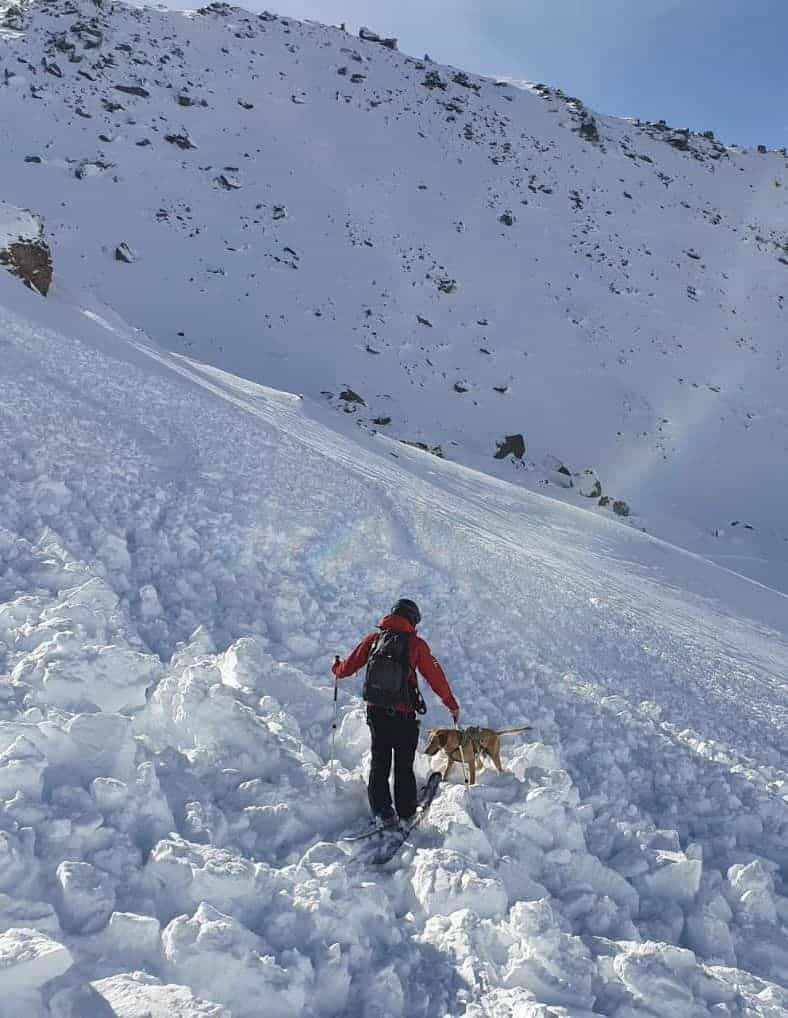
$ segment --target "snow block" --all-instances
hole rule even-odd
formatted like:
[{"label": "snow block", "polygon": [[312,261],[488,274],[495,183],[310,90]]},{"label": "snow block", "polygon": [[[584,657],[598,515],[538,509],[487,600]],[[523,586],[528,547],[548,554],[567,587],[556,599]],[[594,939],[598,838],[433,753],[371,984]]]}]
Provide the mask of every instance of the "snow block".
[{"label": "snow block", "polygon": [[12,897],[7,894],[0,893],[0,931],[6,931],[16,927],[34,929],[41,933],[50,934],[56,936],[62,931],[55,909],[48,902],[32,901],[21,898]]},{"label": "snow block", "polygon": [[115,890],[111,878],[90,863],[67,861],[61,863],[57,868],[58,891],[56,904],[61,924],[66,931],[74,933],[93,933],[106,926],[115,904]]},{"label": "snow block", "polygon": [[22,928],[13,928],[0,935],[0,999],[37,989],[49,981],[65,973],[72,966],[72,958],[68,949],[62,944],[35,930]]},{"label": "snow block", "polygon": [[652,867],[649,872],[634,880],[635,884],[643,895],[679,903],[686,903],[692,901],[699,890],[702,872],[702,860],[689,858],[683,852],[657,851],[651,855],[650,863]]},{"label": "snow block", "polygon": [[7,800],[20,792],[31,800],[40,800],[43,784],[43,775],[47,765],[46,758],[31,741],[20,735],[0,756],[0,800]]},{"label": "snow block", "polygon": [[472,863],[457,853],[446,849],[420,851],[414,860],[412,883],[413,891],[422,909],[429,915],[440,913],[448,914],[459,909],[471,909],[484,917],[494,917],[503,915],[508,907],[508,894],[503,884],[492,870],[480,863]]},{"label": "snow block", "polygon": [[203,901],[208,901],[217,907],[233,914],[244,914],[247,908],[258,909],[265,906],[273,894],[273,875],[267,867],[213,846],[191,843],[173,834],[156,845],[146,865],[145,876],[154,896],[170,914],[193,910]]},{"label": "snow block", "polygon": [[777,922],[777,910],[774,889],[774,878],[761,860],[757,859],[746,865],[738,864],[731,867],[727,874],[732,899],[736,910],[742,918],[772,923]]},{"label": "snow block", "polygon": [[206,903],[202,903],[192,917],[178,916],[163,930],[162,941],[165,959],[170,971],[196,989],[220,1001],[230,1008],[234,1018],[259,1018],[262,1008],[267,1018],[286,1018],[303,1013],[313,977],[313,969],[310,961],[293,948],[286,950],[286,962],[280,964],[264,941],[231,917],[224,914]]},{"label": "snow block", "polygon": [[[90,984],[93,990],[111,1009],[112,1015],[118,1018],[232,1018],[231,1013],[219,1004],[197,997],[189,987],[165,983],[154,977],[142,972],[131,972],[96,981]],[[71,1018],[71,1014],[64,1013],[63,1018]],[[81,1012],[78,1018],[84,1018],[85,1012]],[[77,1018],[77,1012],[73,1012],[73,1018]]]}]

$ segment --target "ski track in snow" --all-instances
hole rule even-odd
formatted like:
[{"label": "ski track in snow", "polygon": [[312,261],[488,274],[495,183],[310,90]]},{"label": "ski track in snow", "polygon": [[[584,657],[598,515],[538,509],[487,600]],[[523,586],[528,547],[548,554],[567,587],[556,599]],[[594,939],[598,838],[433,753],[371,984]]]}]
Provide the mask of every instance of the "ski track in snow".
[{"label": "ski track in snow", "polygon": [[[648,537],[390,442],[341,430],[323,408],[159,350],[121,323],[41,301],[0,277],[4,399],[0,427],[5,483],[0,492],[0,668],[5,672],[0,729],[1,850],[0,953],[4,1014],[71,1016],[161,1014],[259,1016],[323,1015],[612,1016],[784,1015],[788,1007],[786,710],[784,598]],[[364,814],[367,735],[355,680],[342,684],[336,784],[327,765],[331,716],[330,656],[351,646],[401,591],[424,603],[425,633],[446,668],[469,723],[535,726],[531,735],[506,737],[504,775],[484,770],[478,787],[444,786],[413,843],[384,871],[356,866],[336,838]],[[432,698],[427,724],[445,724],[446,713]]]}]

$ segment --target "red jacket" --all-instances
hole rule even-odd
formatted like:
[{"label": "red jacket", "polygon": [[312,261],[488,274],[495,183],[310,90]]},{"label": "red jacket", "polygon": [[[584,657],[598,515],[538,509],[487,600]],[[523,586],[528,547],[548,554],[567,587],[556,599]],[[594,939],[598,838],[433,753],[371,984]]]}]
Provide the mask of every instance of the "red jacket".
[{"label": "red jacket", "polygon": [[[397,615],[389,614],[383,618],[379,624],[379,629],[391,629],[414,635],[409,643],[410,681],[413,686],[417,685],[416,671],[422,674],[434,692],[451,712],[459,709],[443,670],[432,654],[428,644],[416,634],[415,627],[405,618]],[[333,671],[337,678],[345,678],[353,675],[367,663],[372,645],[379,634],[374,632],[367,635],[357,646],[346,659],[333,666]],[[413,711],[413,704],[397,704],[395,710],[408,713]]]}]

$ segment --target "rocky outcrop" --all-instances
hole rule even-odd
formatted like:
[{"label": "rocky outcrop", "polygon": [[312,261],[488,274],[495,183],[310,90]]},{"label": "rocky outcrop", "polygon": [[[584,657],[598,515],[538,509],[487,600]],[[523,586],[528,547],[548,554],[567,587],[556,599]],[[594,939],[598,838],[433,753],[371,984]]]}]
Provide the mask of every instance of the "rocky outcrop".
[{"label": "rocky outcrop", "polygon": [[39,219],[28,211],[0,202],[0,265],[4,265],[30,288],[45,296],[50,288],[53,273],[50,249],[43,238],[43,226]]},{"label": "rocky outcrop", "polygon": [[389,38],[383,37],[366,27],[359,28],[359,38],[364,41],[377,43],[391,50],[397,50],[398,46],[398,39],[390,37]]},{"label": "rocky outcrop", "polygon": [[497,443],[497,450],[493,457],[497,459],[504,459],[510,455],[514,456],[517,460],[522,460],[525,454],[526,448],[524,438],[522,434],[507,435],[503,440]]}]

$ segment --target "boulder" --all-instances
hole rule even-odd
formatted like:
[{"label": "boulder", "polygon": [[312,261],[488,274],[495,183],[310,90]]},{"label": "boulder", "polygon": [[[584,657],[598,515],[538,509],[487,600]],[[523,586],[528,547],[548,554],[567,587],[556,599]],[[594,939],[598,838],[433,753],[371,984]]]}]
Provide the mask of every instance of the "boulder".
[{"label": "boulder", "polygon": [[514,456],[517,460],[522,460],[525,454],[526,447],[523,435],[519,434],[508,435],[501,441],[497,443],[497,450],[493,457],[497,459],[503,459],[510,455]]},{"label": "boulder", "polygon": [[397,50],[398,46],[398,39],[391,37],[382,37],[364,26],[359,29],[359,38],[364,41],[374,42],[392,50]]},{"label": "boulder", "polygon": [[339,399],[347,403],[354,403],[366,406],[365,400],[361,396],[351,389],[348,388],[339,393]]},{"label": "boulder", "polygon": [[0,265],[4,265],[30,288],[45,296],[50,288],[53,273],[50,249],[43,238],[43,226],[39,218],[28,211],[19,209],[0,200]]},{"label": "boulder", "polygon": [[579,484],[579,493],[585,497],[598,499],[602,497],[602,488],[601,483],[595,471],[589,468],[581,473]]}]

